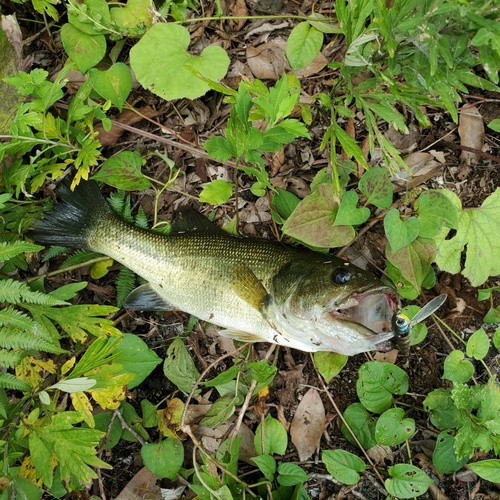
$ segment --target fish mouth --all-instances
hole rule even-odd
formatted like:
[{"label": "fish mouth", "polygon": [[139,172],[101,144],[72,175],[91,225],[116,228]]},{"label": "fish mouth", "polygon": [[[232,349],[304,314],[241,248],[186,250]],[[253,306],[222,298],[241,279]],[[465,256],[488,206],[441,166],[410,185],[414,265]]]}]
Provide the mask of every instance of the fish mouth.
[{"label": "fish mouth", "polygon": [[396,292],[392,289],[386,286],[382,286],[352,293],[341,303],[336,302],[332,303],[329,309],[329,313],[332,318],[336,320],[350,321],[363,325],[375,335],[381,335],[381,340],[387,340],[394,335],[387,336],[392,333],[391,321],[393,316],[399,307],[399,301]]}]

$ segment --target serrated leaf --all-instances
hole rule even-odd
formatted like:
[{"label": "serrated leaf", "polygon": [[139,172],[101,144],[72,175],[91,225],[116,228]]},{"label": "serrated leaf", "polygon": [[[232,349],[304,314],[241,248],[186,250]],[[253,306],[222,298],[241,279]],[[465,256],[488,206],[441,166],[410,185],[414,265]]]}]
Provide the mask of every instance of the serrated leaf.
[{"label": "serrated leaf", "polygon": [[295,26],[289,36],[286,48],[286,55],[291,67],[295,70],[306,66],[313,61],[321,49],[323,42],[323,33],[309,23],[304,21]]},{"label": "serrated leaf", "polygon": [[178,439],[172,438],[167,438],[161,442],[154,444],[145,444],[141,449],[141,456],[146,467],[157,476],[174,480],[181,468],[184,460],[184,446]]},{"label": "serrated leaf", "polygon": [[233,190],[234,184],[228,182],[224,180],[214,180],[207,184],[200,193],[199,200],[202,203],[208,203],[212,205],[219,205],[227,202],[231,196]]},{"label": "serrated leaf", "polygon": [[343,225],[349,225],[356,226],[362,224],[367,221],[370,216],[370,210],[365,207],[357,208],[358,198],[358,194],[354,191],[347,191],[342,198],[338,212],[334,222],[334,226]]},{"label": "serrated leaf", "polygon": [[322,452],[322,460],[325,464],[328,471],[333,477],[335,479],[346,485],[353,485],[358,483],[360,478],[359,472],[363,472],[366,468],[365,463],[357,456],[349,452],[338,449],[336,450],[326,450]]},{"label": "serrated leaf", "polygon": [[413,242],[419,234],[419,221],[416,217],[411,217],[406,220],[401,220],[399,210],[393,209],[388,212],[384,218],[384,229],[392,251],[394,253]]},{"label": "serrated leaf", "polygon": [[375,435],[378,445],[395,446],[411,438],[415,431],[415,421],[410,418],[404,418],[404,411],[400,408],[394,408],[386,411],[378,418],[375,430]]},{"label": "serrated leaf", "polygon": [[444,362],[444,369],[443,378],[456,382],[461,383],[467,382],[472,376],[474,372],[474,368],[471,362],[464,359],[464,353],[458,350],[454,350],[448,355]]},{"label": "serrated leaf", "polygon": [[285,223],[283,227],[283,232],[288,235],[298,239],[311,246],[327,248],[341,246],[351,242],[355,235],[355,232],[352,226],[332,226],[339,208],[339,201],[332,184],[323,183],[317,186],[316,190],[301,201],[295,210]]},{"label": "serrated leaf", "polygon": [[379,167],[374,167],[364,173],[359,182],[358,187],[360,190],[367,198],[367,203],[371,203],[379,208],[386,209],[392,205],[393,191],[391,180],[386,169]]},{"label": "serrated leaf", "polygon": [[[282,455],[285,453],[288,443],[286,430],[280,422],[268,414],[265,419],[263,424],[259,424],[255,433],[254,444],[258,454],[260,455],[265,454],[277,454]],[[264,450],[262,450],[262,441],[264,444]],[[264,439],[262,440],[262,433]]]},{"label": "serrated leaf", "polygon": [[[222,47],[211,45],[205,48],[199,56],[194,56],[186,52],[190,42],[190,34],[186,28],[172,23],[157,23],[151,27],[141,39],[132,48],[130,52],[131,67],[134,71],[139,82],[147,89],[167,100],[182,98],[194,99],[203,95],[209,90],[209,85],[195,75],[199,73],[213,80],[222,79],[226,74],[229,64],[229,58]],[[155,46],[155,50],[150,49]]]},{"label": "serrated leaf", "polygon": [[5,262],[10,259],[16,257],[16,256],[25,252],[37,252],[44,249],[44,247],[39,245],[31,244],[24,241],[17,241],[12,243],[6,242],[0,242],[0,262]]},{"label": "serrated leaf", "polygon": [[449,192],[445,193],[459,210],[458,215],[457,232],[452,238],[447,239],[449,230],[444,228],[436,238],[437,248],[436,262],[442,270],[455,274],[461,270],[460,261],[462,252],[466,247],[466,257],[463,275],[468,278],[473,286],[478,286],[485,282],[488,277],[500,274],[500,240],[497,236],[500,232],[500,191],[498,187],[483,203],[480,208],[460,210],[460,202],[457,196]]},{"label": "serrated leaf", "polygon": [[141,155],[138,151],[121,151],[104,162],[101,166],[99,172],[91,177],[92,180],[102,181],[119,189],[126,190],[139,190],[146,189],[150,184],[148,179],[143,175],[141,170],[143,161]]},{"label": "serrated leaf", "polygon": [[421,470],[414,466],[405,464],[398,464],[389,468],[388,472],[392,479],[387,479],[384,484],[389,493],[396,498],[401,499],[408,499],[417,497],[425,493],[433,481]]}]

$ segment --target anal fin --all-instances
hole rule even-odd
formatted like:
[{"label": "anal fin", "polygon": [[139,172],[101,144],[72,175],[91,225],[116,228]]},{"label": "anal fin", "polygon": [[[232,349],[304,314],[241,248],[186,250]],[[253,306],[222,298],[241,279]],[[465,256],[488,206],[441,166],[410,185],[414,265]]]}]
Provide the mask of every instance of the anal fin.
[{"label": "anal fin", "polygon": [[142,311],[169,311],[174,310],[173,306],[167,302],[153,289],[149,283],[139,286],[130,293],[125,300],[123,306],[127,309]]}]

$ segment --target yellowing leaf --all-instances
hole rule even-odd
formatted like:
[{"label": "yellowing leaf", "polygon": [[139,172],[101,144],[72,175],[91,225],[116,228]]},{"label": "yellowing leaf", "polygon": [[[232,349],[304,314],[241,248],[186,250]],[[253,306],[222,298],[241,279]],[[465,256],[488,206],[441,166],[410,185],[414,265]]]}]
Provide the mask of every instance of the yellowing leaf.
[{"label": "yellowing leaf", "polygon": [[[500,274],[500,187],[488,197],[479,208],[466,209],[458,212],[457,234],[450,239],[446,239],[449,232],[449,228],[444,228],[436,238],[437,252],[435,261],[442,270],[455,274],[460,271],[461,252],[466,248],[466,257],[463,275],[468,278],[473,286],[478,286],[485,282],[489,276],[494,276]],[[461,209],[461,203],[457,196],[451,192],[445,191],[446,195],[450,198],[454,205]]]},{"label": "yellowing leaf", "polygon": [[88,391],[99,405],[104,409],[115,409],[119,407],[121,402],[125,399],[127,384],[135,377],[135,373],[119,373],[123,371],[123,366],[117,363],[107,365],[103,365],[86,373],[85,375],[97,381],[97,385]]},{"label": "yellowing leaf", "polygon": [[76,357],[74,356],[73,356],[62,365],[61,370],[61,374],[64,375],[68,373],[73,367],[74,366],[76,361]]},{"label": "yellowing leaf", "polygon": [[81,392],[71,393],[70,395],[73,405],[74,409],[82,415],[85,422],[90,428],[95,428],[95,423],[94,418],[92,413],[93,409],[92,405],[88,397],[85,393]]},{"label": "yellowing leaf", "polygon": [[51,360],[43,361],[32,356],[28,356],[22,360],[20,364],[16,368],[16,375],[18,378],[27,382],[33,387],[37,386],[45,380],[47,376],[47,372],[51,374],[55,374],[57,369],[55,363]]},{"label": "yellowing leaf", "polygon": [[93,279],[99,279],[103,277],[108,273],[108,269],[113,263],[113,259],[110,258],[103,261],[97,262],[93,264],[92,265],[90,269],[90,274]]}]

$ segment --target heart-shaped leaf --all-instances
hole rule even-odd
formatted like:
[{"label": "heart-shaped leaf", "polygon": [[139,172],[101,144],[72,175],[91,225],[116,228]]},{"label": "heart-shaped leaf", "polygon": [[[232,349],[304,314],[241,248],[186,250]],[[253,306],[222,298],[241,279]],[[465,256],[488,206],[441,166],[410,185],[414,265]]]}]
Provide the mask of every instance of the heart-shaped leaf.
[{"label": "heart-shaped leaf", "polygon": [[153,17],[149,10],[150,3],[143,0],[128,0],[128,1],[125,7],[114,7],[110,9],[111,20],[117,23],[121,28],[133,28],[142,22],[147,28],[152,26]]},{"label": "heart-shaped leaf", "polygon": [[130,71],[126,64],[120,62],[113,64],[107,71],[101,71],[95,68],[89,69],[89,77],[95,91],[104,98],[110,101],[121,111],[124,103],[129,95],[132,88],[132,79]]},{"label": "heart-shaped leaf", "polygon": [[443,378],[460,383],[465,383],[471,378],[474,373],[474,367],[470,361],[464,359],[464,353],[458,350],[454,350],[448,355],[444,362],[444,369]]},{"label": "heart-shaped leaf", "polygon": [[359,225],[367,221],[370,215],[370,211],[367,207],[357,208],[358,194],[354,191],[347,191],[342,198],[342,200],[337,215],[335,219],[334,226],[343,225]]},{"label": "heart-shaped leaf", "polygon": [[367,198],[367,203],[370,203],[380,208],[385,209],[389,208],[392,203],[393,193],[393,189],[391,181],[386,169],[379,167],[374,167],[364,173],[359,182],[358,186],[360,190]]},{"label": "heart-shaped leaf", "polygon": [[414,216],[404,221],[401,220],[399,211],[396,209],[391,209],[384,218],[384,228],[390,245],[393,252],[397,252],[400,249],[408,245],[417,238],[419,231],[419,221]]},{"label": "heart-shaped leaf", "polygon": [[104,35],[89,35],[67,23],[62,26],[61,31],[61,40],[65,50],[68,55],[75,63],[82,74],[86,73],[88,69],[92,68],[102,60],[106,52],[106,40]]},{"label": "heart-shaped leaf", "polygon": [[415,421],[410,418],[404,418],[404,411],[400,408],[394,408],[386,411],[379,417],[375,429],[375,436],[378,444],[389,446],[395,446],[403,442],[411,437],[415,431]]},{"label": "heart-shaped leaf", "polygon": [[147,89],[167,100],[182,98],[194,99],[206,93],[209,89],[209,85],[195,75],[199,73],[205,77],[214,80],[224,78],[229,64],[229,59],[226,53],[220,46],[207,46],[199,56],[193,56],[187,52],[190,40],[189,32],[183,27],[173,24],[158,23],[153,26],[130,51],[130,62],[139,82]]}]

